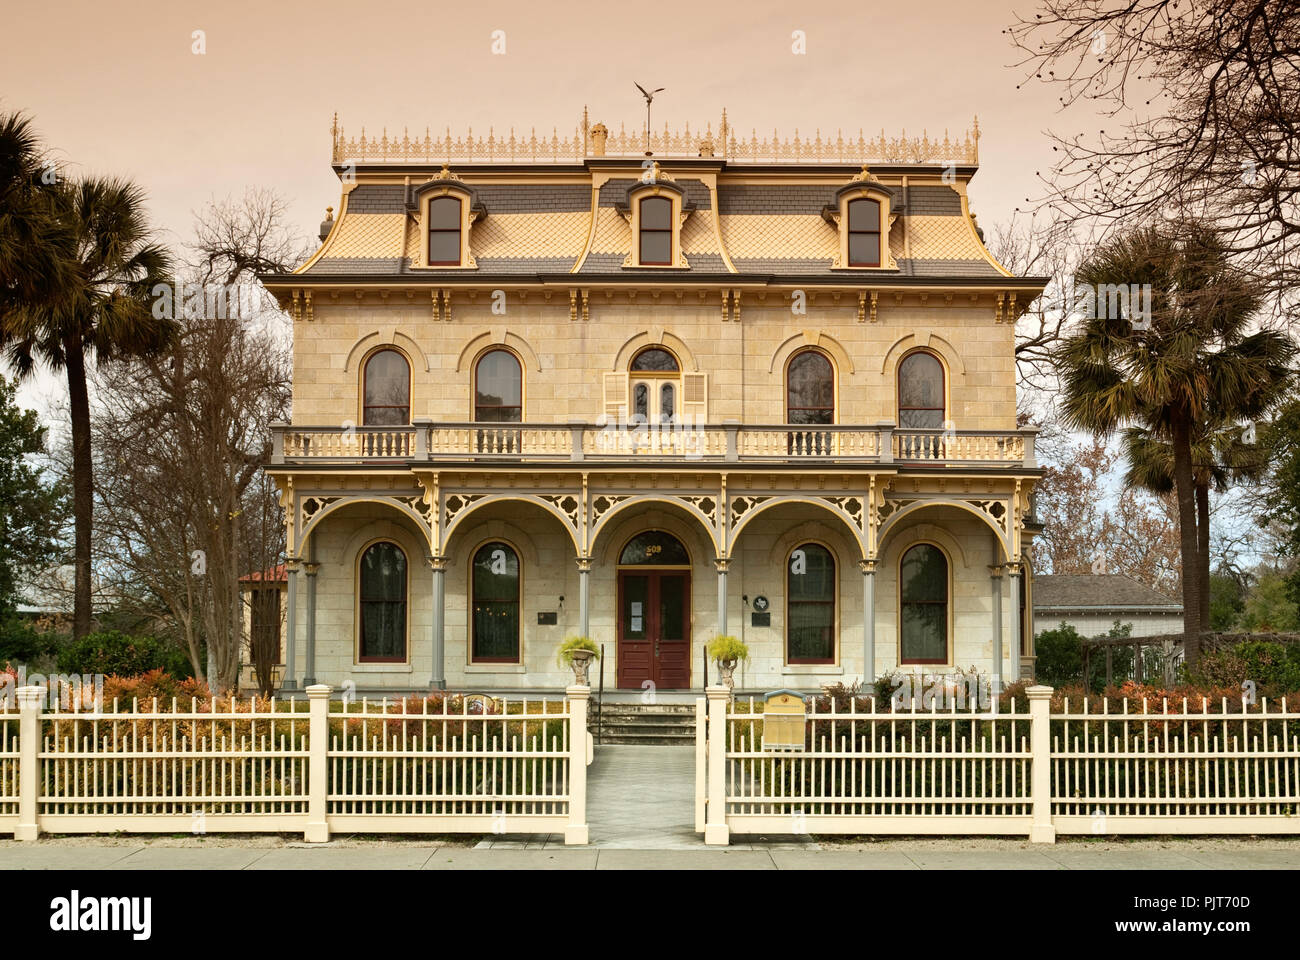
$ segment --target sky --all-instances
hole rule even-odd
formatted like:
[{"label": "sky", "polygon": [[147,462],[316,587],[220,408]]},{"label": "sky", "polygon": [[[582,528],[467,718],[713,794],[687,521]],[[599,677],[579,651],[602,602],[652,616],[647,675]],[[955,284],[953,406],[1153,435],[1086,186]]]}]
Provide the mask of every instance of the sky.
[{"label": "sky", "polygon": [[[75,172],[128,177],[146,189],[150,216],[164,241],[179,247],[191,238],[194,211],[253,186],[274,188],[288,203],[293,225],[309,238],[341,191],[329,164],[331,116],[336,112],[349,135],[381,132],[465,131],[572,132],[586,105],[592,121],[639,130],[645,105],[632,83],[666,88],[654,101],[654,127],[716,124],[724,106],[737,132],[855,134],[961,136],[979,116],[981,169],[970,189],[972,208],[987,231],[1036,194],[1035,175],[1052,161],[1046,130],[1096,129],[1097,118],[1056,112],[1056,91],[1024,79],[1003,30],[1019,11],[1032,16],[1033,0],[920,0],[899,4],[851,2],[637,3],[480,3],[452,5],[389,0],[372,6],[351,0],[224,2],[133,0],[123,4],[69,0],[56,7],[34,3],[9,6],[0,35],[0,110],[30,112],[41,136]],[[24,386],[21,400],[42,409],[60,390],[48,375]],[[802,31],[805,53],[795,53],[795,31]]]}]

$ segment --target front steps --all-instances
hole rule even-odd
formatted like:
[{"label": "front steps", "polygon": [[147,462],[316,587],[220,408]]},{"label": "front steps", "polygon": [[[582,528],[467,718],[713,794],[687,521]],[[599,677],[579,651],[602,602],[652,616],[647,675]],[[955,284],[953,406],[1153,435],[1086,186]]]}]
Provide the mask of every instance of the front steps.
[{"label": "front steps", "polygon": [[[605,701],[601,711],[599,745],[618,744],[692,746],[695,741],[695,706],[691,703],[665,703],[649,704]],[[594,701],[590,704],[588,727],[594,737],[597,733],[597,709]]]}]

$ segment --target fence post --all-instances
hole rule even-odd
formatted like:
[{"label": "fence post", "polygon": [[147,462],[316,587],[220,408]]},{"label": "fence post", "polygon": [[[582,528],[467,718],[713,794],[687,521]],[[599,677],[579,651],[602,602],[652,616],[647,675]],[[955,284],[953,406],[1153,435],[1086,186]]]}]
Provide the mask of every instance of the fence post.
[{"label": "fence post", "polygon": [[707,702],[705,698],[697,698],[695,705],[695,829],[697,833],[705,833],[707,806],[707,756]]},{"label": "fence post", "polygon": [[566,688],[569,718],[569,819],[565,829],[564,839],[566,845],[586,845],[589,841],[588,826],[586,818],[587,722],[588,705],[590,694],[590,685],[571,685]]},{"label": "fence post", "polygon": [[1051,805],[1050,699],[1054,691],[1051,686],[1037,685],[1028,688],[1026,692],[1030,707],[1031,784],[1032,812],[1029,840],[1034,843],[1054,843],[1056,832],[1052,822]]},{"label": "fence post", "polygon": [[725,782],[726,760],[726,712],[731,692],[725,685],[705,687],[708,701],[708,765],[705,845],[729,845],[729,828],[726,822],[726,795]]},{"label": "fence post", "polygon": [[304,834],[304,842],[315,843],[327,842],[330,838],[329,824],[327,816],[328,802],[328,717],[331,687],[325,684],[314,684],[306,688],[309,707],[308,811]]},{"label": "fence post", "polygon": [[18,818],[14,834],[15,841],[35,841],[39,835],[38,812],[40,779],[40,708],[45,695],[45,689],[39,686],[24,686],[17,689],[17,695],[20,713],[19,748],[19,793]]}]

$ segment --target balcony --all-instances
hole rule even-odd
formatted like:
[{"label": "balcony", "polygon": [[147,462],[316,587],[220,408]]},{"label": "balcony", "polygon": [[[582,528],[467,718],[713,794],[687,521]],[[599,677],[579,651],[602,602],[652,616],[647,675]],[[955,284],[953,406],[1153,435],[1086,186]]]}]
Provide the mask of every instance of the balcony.
[{"label": "balcony", "polygon": [[472,463],[571,462],[656,465],[663,462],[737,464],[840,464],[983,467],[1037,469],[1034,448],[1036,427],[1007,431],[974,431],[898,429],[893,423],[823,426],[749,425],[730,420],[719,425],[622,423],[595,425],[577,421],[563,424],[436,423],[417,419],[412,425],[395,427],[307,426],[273,423],[272,466],[343,464],[388,465],[437,462]]}]

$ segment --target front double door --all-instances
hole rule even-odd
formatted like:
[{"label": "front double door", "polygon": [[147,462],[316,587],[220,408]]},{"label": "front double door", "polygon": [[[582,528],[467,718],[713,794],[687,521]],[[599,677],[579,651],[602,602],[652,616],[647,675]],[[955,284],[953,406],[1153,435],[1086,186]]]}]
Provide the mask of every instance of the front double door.
[{"label": "front double door", "polygon": [[648,681],[658,689],[684,689],[690,686],[690,575],[686,572],[625,571],[619,573],[618,664],[618,684],[620,688],[643,689]]}]

